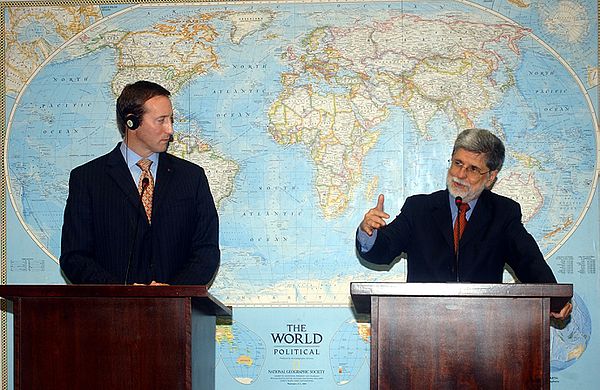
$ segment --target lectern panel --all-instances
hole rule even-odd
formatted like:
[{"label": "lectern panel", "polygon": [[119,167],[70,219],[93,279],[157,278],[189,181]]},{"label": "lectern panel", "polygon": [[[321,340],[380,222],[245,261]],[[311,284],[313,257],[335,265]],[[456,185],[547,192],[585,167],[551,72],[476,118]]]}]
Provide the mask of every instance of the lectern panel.
[{"label": "lectern panel", "polygon": [[547,345],[549,334],[539,325],[545,322],[541,317],[545,312],[542,300],[534,298],[504,299],[490,298],[454,297],[378,297],[378,319],[372,319],[378,339],[378,349],[372,351],[372,356],[378,363],[377,371],[378,377],[377,389],[514,389],[526,384],[529,389],[542,388],[545,380],[543,346]]},{"label": "lectern panel", "polygon": [[[27,337],[18,337],[20,344],[15,346],[20,364],[20,389],[139,389],[143,388],[168,389],[191,389],[190,371],[185,369],[191,362],[190,341],[191,334],[190,327],[191,305],[189,299],[154,298],[63,298],[18,299],[15,303],[16,317],[20,319],[15,325],[15,334],[22,333]],[[55,375],[67,372],[73,375]]]},{"label": "lectern panel", "polygon": [[2,285],[0,289],[0,296],[13,302],[14,324],[14,390],[52,390],[56,389],[115,390],[148,389],[191,390],[215,390],[215,317],[231,318],[232,310],[214,298],[205,286],[64,285]]},{"label": "lectern panel", "polygon": [[507,389],[550,389],[550,310],[559,311],[573,295],[573,286],[569,284],[516,284],[353,282],[350,287],[353,304],[357,313],[371,314],[371,390],[402,389]]}]

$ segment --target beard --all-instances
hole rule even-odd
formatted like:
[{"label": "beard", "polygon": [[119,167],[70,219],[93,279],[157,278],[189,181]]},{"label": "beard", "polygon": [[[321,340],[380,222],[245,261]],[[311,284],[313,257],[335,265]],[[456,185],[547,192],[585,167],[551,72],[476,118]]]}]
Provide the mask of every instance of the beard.
[{"label": "beard", "polygon": [[480,185],[476,186],[471,185],[468,181],[457,178],[453,176],[448,171],[447,176],[447,187],[450,194],[455,198],[460,196],[463,202],[467,203],[473,200],[478,198],[485,188],[485,180]]}]

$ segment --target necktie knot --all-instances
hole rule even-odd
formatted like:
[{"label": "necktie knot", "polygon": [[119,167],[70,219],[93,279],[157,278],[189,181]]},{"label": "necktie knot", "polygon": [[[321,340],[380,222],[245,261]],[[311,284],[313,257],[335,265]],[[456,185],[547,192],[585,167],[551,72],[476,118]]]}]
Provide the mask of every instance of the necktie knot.
[{"label": "necktie knot", "polygon": [[152,161],[148,159],[142,159],[138,161],[136,165],[143,171],[146,172],[148,172],[150,167],[152,163]]}]

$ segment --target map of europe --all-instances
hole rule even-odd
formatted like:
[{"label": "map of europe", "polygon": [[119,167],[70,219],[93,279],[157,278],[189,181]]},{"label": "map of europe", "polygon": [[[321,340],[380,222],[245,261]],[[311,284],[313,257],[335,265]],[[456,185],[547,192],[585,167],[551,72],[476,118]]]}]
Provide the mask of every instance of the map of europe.
[{"label": "map of europe", "polygon": [[[597,11],[593,2],[558,0],[531,2],[511,0],[491,10],[484,1],[313,2],[256,2],[7,8],[6,90],[7,116],[4,164],[9,202],[27,235],[54,263],[58,263],[63,212],[67,195],[70,170],[111,150],[120,140],[115,121],[115,100],[125,84],[142,79],[153,80],[171,90],[175,116],[175,137],[168,151],[205,168],[220,218],[221,267],[211,292],[225,303],[241,306],[348,306],[350,281],[398,281],[406,278],[403,262],[384,273],[368,269],[356,259],[354,236],[364,213],[375,205],[378,193],[386,194],[386,212],[396,215],[407,196],[443,189],[453,140],[463,128],[484,127],[498,135],[507,146],[507,159],[493,190],[520,202],[525,226],[533,234],[547,260],[558,253],[584,220],[592,205],[598,179],[597,50]],[[219,349],[230,373],[244,383],[254,382],[265,360],[264,345],[248,330],[244,333],[253,346],[238,356],[233,348],[234,332],[220,330]],[[577,297],[579,319],[567,333],[556,336],[554,369],[565,369],[584,352],[591,333],[590,316],[584,299]],[[343,329],[335,345],[360,345],[360,358],[350,361],[333,348],[330,359],[338,384],[347,383],[367,359],[364,329],[342,317]]]}]

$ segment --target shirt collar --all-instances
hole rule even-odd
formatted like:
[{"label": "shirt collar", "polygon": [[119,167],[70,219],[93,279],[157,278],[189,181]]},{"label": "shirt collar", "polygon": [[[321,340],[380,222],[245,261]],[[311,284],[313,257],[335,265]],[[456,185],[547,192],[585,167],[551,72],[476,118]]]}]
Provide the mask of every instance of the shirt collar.
[{"label": "shirt collar", "polygon": [[[448,193],[450,208],[453,220],[457,217],[458,211],[458,207],[456,206],[455,199],[450,193],[448,190]],[[469,202],[468,203],[470,208],[469,209],[466,214],[467,219],[469,219],[471,214],[473,211],[478,201],[478,198],[477,198]]]},{"label": "shirt collar", "polygon": [[[136,165],[139,160],[144,158],[140,156],[131,149],[127,147],[126,142],[121,142],[120,146],[120,150],[127,164],[129,169]],[[159,153],[153,153],[146,158],[153,162],[152,166],[155,167],[158,165],[158,161]]]}]

